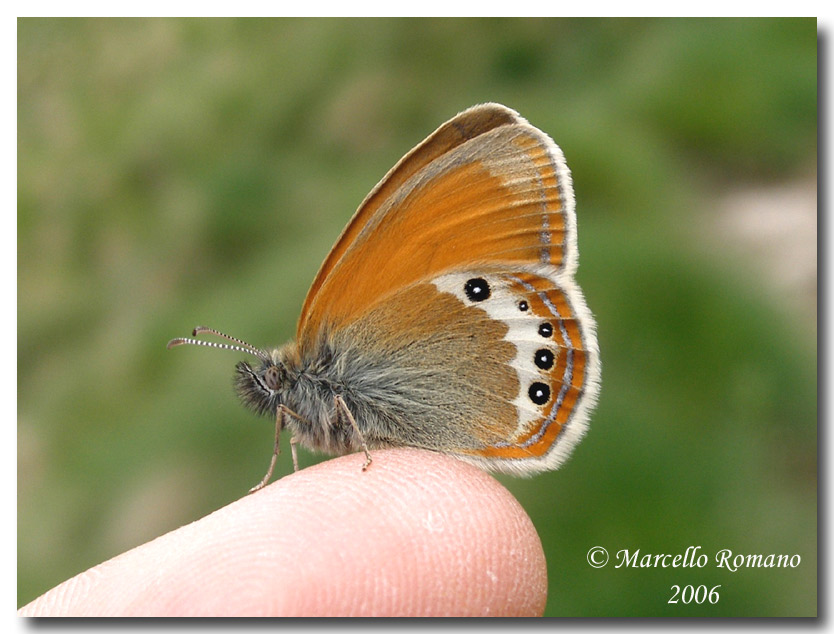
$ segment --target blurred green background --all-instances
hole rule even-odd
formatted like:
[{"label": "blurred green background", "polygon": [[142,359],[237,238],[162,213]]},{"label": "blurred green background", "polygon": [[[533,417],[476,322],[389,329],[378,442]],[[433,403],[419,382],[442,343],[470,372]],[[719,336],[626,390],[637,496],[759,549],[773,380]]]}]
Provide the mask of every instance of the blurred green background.
[{"label": "blurred green background", "polygon": [[[817,578],[816,205],[817,29],[815,19],[627,20],[474,19],[88,20],[22,19],[18,26],[18,605],[22,605],[67,577],[235,500],[263,475],[271,447],[272,425],[240,407],[230,385],[237,354],[194,349],[167,351],[164,344],[199,324],[214,326],[262,347],[291,339],[301,303],[320,262],[362,198],[400,156],[455,113],[483,100],[506,103],[552,136],[566,154],[575,182],[581,256],[578,277],[598,321],[604,385],[589,433],[562,470],[528,480],[500,477],[532,516],[548,556],[550,616],[814,616]],[[591,568],[585,554],[594,546],[675,554],[695,545],[711,556],[718,552],[800,554],[801,566],[787,569],[639,569]],[[716,605],[668,605],[672,584],[721,585]],[[290,473],[289,455],[283,455],[278,473]],[[302,466],[319,459],[302,451]]]}]

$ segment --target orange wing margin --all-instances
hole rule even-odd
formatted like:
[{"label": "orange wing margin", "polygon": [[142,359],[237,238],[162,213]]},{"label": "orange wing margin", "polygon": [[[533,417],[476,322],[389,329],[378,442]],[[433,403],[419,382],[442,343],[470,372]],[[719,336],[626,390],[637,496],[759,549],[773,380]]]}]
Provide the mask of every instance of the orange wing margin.
[{"label": "orange wing margin", "polygon": [[515,112],[497,104],[486,104],[469,109],[450,120],[403,158],[370,193],[343,232],[323,264],[307,296],[298,325],[298,340],[302,346],[315,340],[323,326],[337,328],[362,314],[365,310],[390,293],[405,286],[461,267],[532,264],[549,266],[554,273],[575,268],[575,224],[571,181],[561,151],[546,134],[531,126]]}]

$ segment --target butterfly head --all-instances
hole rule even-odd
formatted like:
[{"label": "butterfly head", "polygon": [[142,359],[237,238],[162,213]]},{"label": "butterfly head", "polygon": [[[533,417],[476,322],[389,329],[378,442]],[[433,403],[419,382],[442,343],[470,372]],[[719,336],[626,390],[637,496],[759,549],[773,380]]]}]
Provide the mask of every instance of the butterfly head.
[{"label": "butterfly head", "polygon": [[275,412],[288,385],[289,375],[286,359],[290,351],[288,347],[275,349],[269,351],[257,348],[241,340],[207,327],[196,327],[193,332],[193,337],[203,334],[209,334],[224,338],[235,343],[220,343],[191,338],[179,338],[171,340],[167,345],[169,349],[176,346],[189,344],[244,352],[258,358],[254,364],[242,361],[236,365],[235,388],[242,402],[250,409],[261,415]]},{"label": "butterfly head", "polygon": [[283,403],[282,395],[288,383],[289,374],[280,349],[272,351],[253,365],[243,361],[236,364],[235,387],[239,397],[245,405],[259,415],[274,414],[279,404]]}]

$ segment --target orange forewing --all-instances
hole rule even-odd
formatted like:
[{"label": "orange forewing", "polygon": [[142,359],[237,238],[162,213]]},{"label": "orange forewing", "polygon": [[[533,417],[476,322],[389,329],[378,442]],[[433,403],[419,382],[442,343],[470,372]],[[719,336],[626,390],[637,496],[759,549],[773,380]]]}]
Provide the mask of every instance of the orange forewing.
[{"label": "orange forewing", "polygon": [[325,325],[338,328],[356,318],[377,301],[400,288],[460,267],[531,264],[546,264],[558,267],[564,262],[569,228],[565,215],[565,194],[551,154],[552,141],[512,112],[500,106],[488,105],[473,108],[452,119],[402,160],[366,199],[326,260],[309,293],[299,321],[298,338],[301,347],[313,341]]}]

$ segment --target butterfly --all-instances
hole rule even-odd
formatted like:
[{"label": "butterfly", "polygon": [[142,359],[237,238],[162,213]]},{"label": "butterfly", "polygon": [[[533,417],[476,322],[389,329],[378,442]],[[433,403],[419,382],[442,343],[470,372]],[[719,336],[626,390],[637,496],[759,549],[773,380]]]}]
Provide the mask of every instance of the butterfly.
[{"label": "butterfly", "polygon": [[177,337],[167,345],[195,344],[245,352],[257,360],[236,365],[236,390],[243,403],[259,415],[275,416],[275,444],[268,472],[252,492],[265,486],[273,474],[282,429],[289,429],[294,468],[298,469],[296,445],[336,455],[363,450],[367,469],[374,448],[409,446],[445,453],[491,471],[528,475],[560,466],[584,434],[600,388],[600,363],[595,321],[574,278],[578,260],[577,227],[571,175],[560,148],[545,134],[506,106],[488,103],[469,108],[445,123],[401,159],[365,198],[322,264],[303,303],[295,340],[275,349],[261,349],[208,327],[195,328],[192,335],[210,334],[233,342],[223,343]]}]

